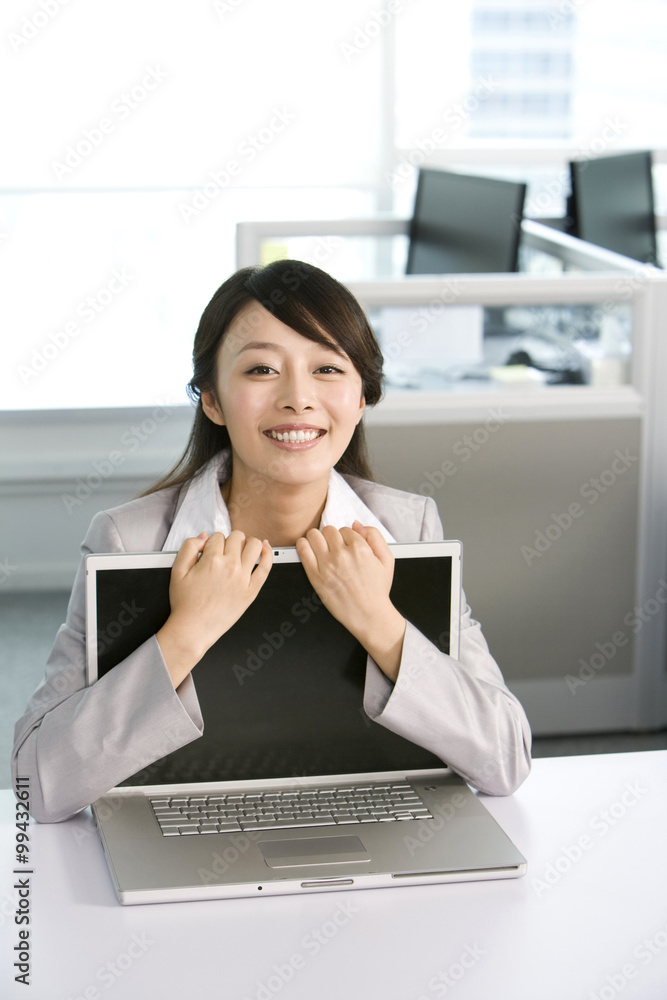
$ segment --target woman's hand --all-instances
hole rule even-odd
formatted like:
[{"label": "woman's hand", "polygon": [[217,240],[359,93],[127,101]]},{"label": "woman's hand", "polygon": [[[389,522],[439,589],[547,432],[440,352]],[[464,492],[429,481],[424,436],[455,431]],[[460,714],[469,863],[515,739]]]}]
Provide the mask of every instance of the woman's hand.
[{"label": "woman's hand", "polygon": [[398,673],[406,622],[393,605],[389,596],[393,577],[394,557],[380,531],[355,521],[353,527],[312,529],[296,542],[298,553],[310,582],[329,612],[355,636],[390,680],[395,681]]},{"label": "woman's hand", "polygon": [[178,686],[204,654],[241,616],[255,598],[267,578],[272,565],[273,553],[267,541],[247,536],[235,529],[226,539],[219,531],[210,536],[204,533],[183,543],[172,566],[169,591],[171,612],[166,624],[157,632],[157,639],[174,685]]}]

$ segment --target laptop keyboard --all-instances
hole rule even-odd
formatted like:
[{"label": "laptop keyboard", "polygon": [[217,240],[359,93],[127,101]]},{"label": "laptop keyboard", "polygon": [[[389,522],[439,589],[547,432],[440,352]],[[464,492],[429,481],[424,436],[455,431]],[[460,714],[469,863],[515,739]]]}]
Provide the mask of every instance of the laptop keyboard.
[{"label": "laptop keyboard", "polygon": [[224,794],[154,797],[149,800],[164,836],[174,836],[282,829],[319,826],[329,826],[432,818],[432,814],[411,786],[405,782],[293,789]]}]

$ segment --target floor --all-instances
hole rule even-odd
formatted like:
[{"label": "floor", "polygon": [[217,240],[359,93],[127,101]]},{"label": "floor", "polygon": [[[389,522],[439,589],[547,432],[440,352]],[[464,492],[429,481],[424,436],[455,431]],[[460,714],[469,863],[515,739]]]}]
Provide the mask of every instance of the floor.
[{"label": "floor", "polygon": [[[64,592],[22,593],[0,594],[0,674],[3,678],[5,695],[0,707],[0,788],[11,787],[10,768],[14,723],[21,716],[30,695],[39,682],[57,630],[64,618],[69,594]],[[667,730],[647,733],[615,733],[567,736],[538,737],[533,740],[533,757],[562,756],[660,749],[667,749]]]}]

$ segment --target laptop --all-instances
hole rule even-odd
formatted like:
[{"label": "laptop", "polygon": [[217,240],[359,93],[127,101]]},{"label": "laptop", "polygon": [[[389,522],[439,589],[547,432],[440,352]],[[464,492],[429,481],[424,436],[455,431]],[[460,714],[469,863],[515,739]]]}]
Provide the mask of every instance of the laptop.
[{"label": "laptop", "polygon": [[[370,720],[362,708],[367,655],[355,638],[327,611],[310,585],[295,548],[275,549],[272,569],[255,602],[194,668],[193,676],[204,721],[204,736],[140,770],[92,805],[118,900],[126,904],[238,897],[514,877],[525,874],[527,863],[466,783],[431,753]],[[175,552],[89,555],[86,561],[87,682],[94,684],[158,630],[169,615],[168,584]],[[395,565],[391,596],[396,608],[442,651],[458,656],[461,586],[461,543],[453,541],[392,544]],[[411,682],[419,683],[418,663]]]}]

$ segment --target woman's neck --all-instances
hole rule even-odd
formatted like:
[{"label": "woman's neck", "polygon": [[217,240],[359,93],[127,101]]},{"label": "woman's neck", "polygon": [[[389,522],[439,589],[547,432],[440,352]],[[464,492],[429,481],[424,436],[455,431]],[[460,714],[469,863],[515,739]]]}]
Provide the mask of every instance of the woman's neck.
[{"label": "woman's neck", "polygon": [[221,491],[229,512],[232,529],[243,531],[245,535],[268,540],[272,547],[293,546],[298,538],[304,536],[309,529],[319,527],[327,497],[328,482],[291,486],[265,482],[245,488],[233,478],[221,485]]}]

